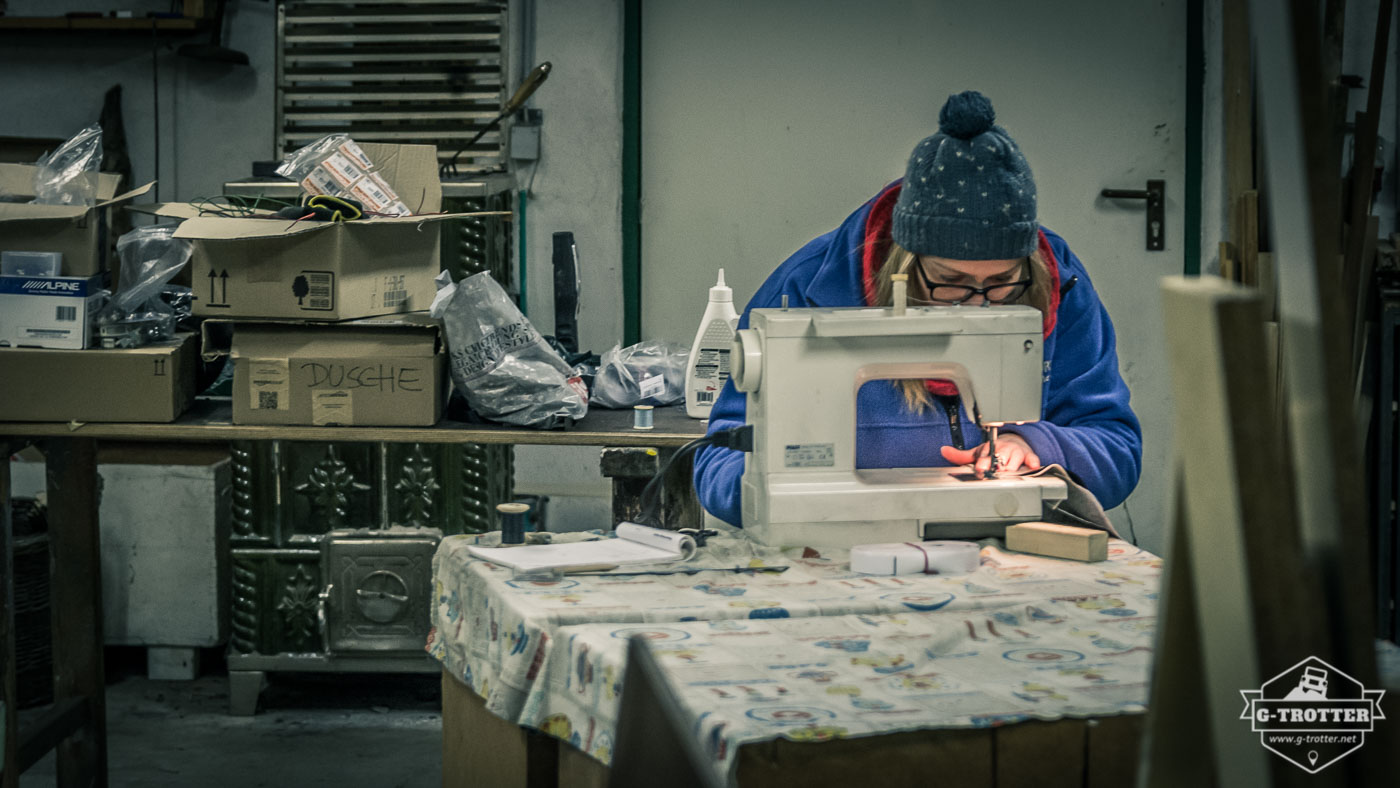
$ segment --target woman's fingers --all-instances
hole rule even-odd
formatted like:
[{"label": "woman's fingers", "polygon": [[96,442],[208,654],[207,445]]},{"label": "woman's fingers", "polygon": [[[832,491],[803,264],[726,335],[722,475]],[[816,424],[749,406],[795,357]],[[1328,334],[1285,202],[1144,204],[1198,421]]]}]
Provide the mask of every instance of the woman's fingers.
[{"label": "woman's fingers", "polygon": [[[1036,470],[1041,468],[1040,458],[1022,440],[1009,438],[997,441],[997,449],[998,471],[1014,471],[1023,469]],[[988,442],[971,449],[960,449],[950,446],[941,447],[941,454],[945,460],[954,465],[970,465],[977,474],[985,474],[991,470],[991,456]]]},{"label": "woman's fingers", "polygon": [[940,451],[945,460],[954,465],[965,465],[972,464],[976,459],[976,453],[981,447],[977,449],[959,449],[952,446],[943,446]]}]

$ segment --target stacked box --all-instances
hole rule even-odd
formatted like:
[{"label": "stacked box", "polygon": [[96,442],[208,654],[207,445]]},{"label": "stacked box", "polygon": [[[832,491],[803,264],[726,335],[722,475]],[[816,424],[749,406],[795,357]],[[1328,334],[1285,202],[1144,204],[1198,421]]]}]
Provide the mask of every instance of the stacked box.
[{"label": "stacked box", "polygon": [[446,352],[439,322],[419,313],[389,318],[371,318],[333,323],[312,323],[288,321],[204,321],[204,357],[211,359],[227,355],[233,364],[233,423],[242,424],[337,426],[432,426],[440,418],[447,396]]},{"label": "stacked box", "polygon": [[434,145],[364,144],[363,148],[376,164],[378,172],[418,215],[370,218],[345,222],[207,216],[196,205],[174,204],[158,207],[159,215],[185,218],[175,235],[193,242],[191,274],[196,297],[194,315],[213,318],[336,321],[427,310],[436,290],[433,280],[440,268],[440,223],[462,217],[440,212],[442,198]]}]

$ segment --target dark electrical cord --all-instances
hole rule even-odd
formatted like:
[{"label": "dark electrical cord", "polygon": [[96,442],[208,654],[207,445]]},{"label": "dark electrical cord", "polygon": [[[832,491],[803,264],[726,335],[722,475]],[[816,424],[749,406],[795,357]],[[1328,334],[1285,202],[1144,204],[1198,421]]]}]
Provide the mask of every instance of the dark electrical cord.
[{"label": "dark electrical cord", "polygon": [[748,452],[753,451],[753,429],[751,424],[715,432],[700,438],[693,440],[677,449],[645,486],[640,497],[640,510],[637,520],[638,524],[661,527],[661,491],[672,469],[679,466],[681,459],[691,455],[706,447],[713,446]]}]

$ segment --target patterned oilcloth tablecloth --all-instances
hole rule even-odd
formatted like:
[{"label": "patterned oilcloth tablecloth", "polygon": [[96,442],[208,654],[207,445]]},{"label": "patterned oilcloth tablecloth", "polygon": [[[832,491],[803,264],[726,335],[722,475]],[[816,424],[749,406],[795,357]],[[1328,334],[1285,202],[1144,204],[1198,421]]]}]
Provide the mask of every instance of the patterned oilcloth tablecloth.
[{"label": "patterned oilcloth tablecloth", "polygon": [[512,578],[510,570],[470,557],[465,547],[491,536],[445,538],[433,562],[437,602],[427,651],[486,700],[487,708],[505,719],[552,733],[605,762],[610,759],[628,635],[649,636],[721,769],[728,769],[738,743],[780,736],[810,739],[934,727],[989,725],[1011,720],[1108,714],[1141,708],[1145,700],[1161,560],[1125,542],[1111,539],[1108,562],[1086,564],[1004,551],[997,540],[984,540],[980,568],[970,575],[878,577],[850,573],[845,551],[777,550],[755,546],[741,535],[726,534],[706,549],[708,566],[789,567],[783,572],[700,571],[694,574],[569,576],[545,581]]}]

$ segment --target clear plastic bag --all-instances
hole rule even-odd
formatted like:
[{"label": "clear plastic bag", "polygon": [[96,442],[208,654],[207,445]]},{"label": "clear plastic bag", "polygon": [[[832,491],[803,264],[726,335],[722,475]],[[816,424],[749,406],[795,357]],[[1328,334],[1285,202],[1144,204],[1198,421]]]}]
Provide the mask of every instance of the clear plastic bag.
[{"label": "clear plastic bag", "polygon": [[95,124],[84,129],[38,161],[34,182],[34,204],[92,206],[96,203],[97,176],[102,160],[102,128]]},{"label": "clear plastic bag", "polygon": [[276,170],[278,174],[300,183],[304,192],[310,195],[324,194],[358,200],[368,213],[391,216],[407,215],[412,212],[400,199],[392,187],[377,173],[375,164],[349,136],[344,134],[333,134],[321,138],[287,155]]},{"label": "clear plastic bag", "polygon": [[454,386],[474,410],[484,418],[516,425],[549,428],[563,427],[587,414],[587,389],[562,358],[545,341],[496,281],[483,271],[454,284],[446,271],[437,277],[439,289],[429,313],[444,321]]},{"label": "clear plastic bag", "polygon": [[680,345],[658,340],[648,340],[624,349],[617,345],[603,354],[597,371],[592,390],[591,405],[607,408],[628,408],[638,405],[666,406],[684,400],[684,384],[689,351]]},{"label": "clear plastic bag", "polygon": [[164,296],[168,283],[190,259],[192,247],[189,241],[172,237],[178,224],[160,224],[135,229],[121,236],[116,245],[121,261],[120,281],[116,292],[97,318],[98,333],[103,347],[136,347],[173,337],[181,314]]}]

